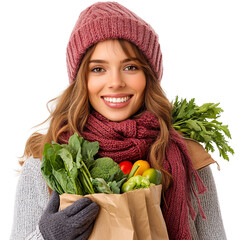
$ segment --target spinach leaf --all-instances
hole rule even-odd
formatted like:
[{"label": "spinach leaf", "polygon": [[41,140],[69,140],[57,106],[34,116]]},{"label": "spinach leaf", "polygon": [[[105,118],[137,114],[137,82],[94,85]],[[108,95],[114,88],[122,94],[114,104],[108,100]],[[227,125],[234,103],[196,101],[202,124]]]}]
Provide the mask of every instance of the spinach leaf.
[{"label": "spinach leaf", "polygon": [[54,163],[56,156],[55,151],[51,144],[50,143],[46,143],[44,147],[42,163],[41,164],[41,170],[42,174],[48,185],[51,189],[56,191],[60,194],[64,193],[64,191],[61,185],[56,178],[52,173],[53,172],[53,168],[51,162],[53,161]]},{"label": "spinach leaf", "polygon": [[[57,172],[57,173],[53,173],[61,179],[61,183],[66,187],[66,190],[64,190],[68,193],[77,194],[81,194],[83,193],[81,187],[80,182],[78,178],[78,170],[77,165],[72,154],[72,152],[74,152],[74,156],[76,156],[76,154],[74,150],[72,149],[63,148],[58,151],[58,156],[60,156],[64,164],[64,168],[60,169],[62,170]],[[64,184],[64,178],[66,182]],[[61,173],[61,174],[58,175],[58,173]],[[65,177],[60,177],[60,176],[64,176]],[[62,161],[60,160],[59,160],[60,162]]]},{"label": "spinach leaf", "polygon": [[90,142],[86,140],[84,140],[82,144],[82,158],[88,169],[90,169],[94,162],[94,156],[98,153],[99,147],[99,143],[97,142]]},{"label": "spinach leaf", "polygon": [[[59,144],[55,142],[45,144],[44,148],[43,157],[41,168],[42,173],[48,184],[52,189],[57,191],[60,194],[64,193],[85,195],[86,194],[91,194],[95,193],[95,188],[98,192],[113,193],[120,193],[120,187],[126,178],[119,166],[115,163],[118,167],[109,172],[109,178],[107,182],[101,178],[97,178],[93,179],[89,171],[97,161],[93,159],[99,149],[99,142],[90,142],[80,137],[75,132],[69,139],[68,144]],[[108,165],[105,160],[105,165]],[[111,170],[110,165],[109,168]]]},{"label": "spinach leaf", "polygon": [[74,155],[76,155],[73,149],[70,149],[70,146],[62,145],[53,142],[52,144],[46,142],[43,153],[43,158],[41,166],[41,171],[47,183],[51,189],[56,190],[60,194],[64,193],[75,194],[81,194],[83,193],[81,184],[78,178],[78,170],[76,164],[73,160]]},{"label": "spinach leaf", "polygon": [[69,146],[77,153],[78,151],[81,147],[83,140],[83,138],[78,136],[77,132],[76,134],[75,132],[69,139]]}]

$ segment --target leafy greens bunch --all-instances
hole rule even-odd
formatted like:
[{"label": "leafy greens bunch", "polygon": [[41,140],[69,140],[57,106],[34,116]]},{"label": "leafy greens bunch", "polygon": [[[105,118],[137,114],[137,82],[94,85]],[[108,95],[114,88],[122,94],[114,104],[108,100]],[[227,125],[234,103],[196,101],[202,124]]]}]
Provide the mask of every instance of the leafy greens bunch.
[{"label": "leafy greens bunch", "polygon": [[213,143],[215,143],[220,154],[224,159],[229,160],[228,153],[234,154],[234,150],[229,146],[225,136],[231,139],[231,135],[227,125],[224,125],[216,119],[220,118],[220,113],[223,112],[223,109],[219,107],[219,103],[206,103],[200,106],[196,106],[194,98],[189,101],[185,99],[179,100],[177,95],[173,104],[173,112],[172,114],[173,128],[183,134],[184,137],[190,138],[202,143],[205,145],[205,149],[212,152],[214,151],[214,147]]},{"label": "leafy greens bunch", "polygon": [[[122,171],[119,165],[110,158],[99,158],[95,160],[94,157],[97,153],[99,149],[99,142],[90,142],[79,136],[76,132],[69,139],[68,144],[59,144],[55,142],[45,144],[43,153],[43,157],[41,167],[41,171],[47,183],[51,189],[56,191],[60,194],[65,193],[83,195],[97,193],[120,193],[121,185],[126,181],[127,177]],[[93,178],[91,172],[94,176]]]}]

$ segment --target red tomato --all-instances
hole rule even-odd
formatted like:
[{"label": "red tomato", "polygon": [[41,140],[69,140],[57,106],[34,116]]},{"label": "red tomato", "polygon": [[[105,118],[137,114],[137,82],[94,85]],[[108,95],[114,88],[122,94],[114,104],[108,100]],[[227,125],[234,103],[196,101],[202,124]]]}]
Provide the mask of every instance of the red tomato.
[{"label": "red tomato", "polygon": [[123,161],[119,163],[119,165],[121,169],[124,173],[125,174],[129,174],[132,168],[133,164],[129,161]]}]

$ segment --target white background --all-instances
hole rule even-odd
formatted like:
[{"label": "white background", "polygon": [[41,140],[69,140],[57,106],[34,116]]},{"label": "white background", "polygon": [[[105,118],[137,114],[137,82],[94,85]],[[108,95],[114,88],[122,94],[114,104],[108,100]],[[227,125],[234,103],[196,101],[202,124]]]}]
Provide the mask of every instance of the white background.
[{"label": "white background", "polygon": [[[239,183],[240,161],[238,137],[240,133],[239,128],[239,118],[240,40],[239,30],[240,20],[240,8],[237,1],[230,0],[220,1],[208,0],[144,1],[119,0],[118,2],[126,6],[149,23],[158,33],[163,54],[164,71],[162,85],[170,101],[177,95],[189,99],[195,97],[198,105],[207,102],[221,102],[220,106],[225,110],[220,119],[224,124],[228,124],[233,138],[228,142],[235,150],[235,155],[230,157],[230,161],[228,162],[220,158],[217,151],[212,155],[219,163],[222,171],[218,171],[216,165],[211,165],[217,186],[222,214],[228,239],[232,240],[239,239]],[[34,131],[33,126],[45,120],[48,116],[46,102],[58,95],[68,86],[68,80],[65,59],[66,47],[70,34],[80,12],[95,1],[72,0],[64,1],[57,0],[27,1],[8,0],[0,2],[0,73],[1,85],[0,89],[1,129],[1,162],[0,173],[1,195],[1,239],[9,239],[12,221],[15,192],[18,177],[18,157],[22,155],[25,143],[30,134]]]}]

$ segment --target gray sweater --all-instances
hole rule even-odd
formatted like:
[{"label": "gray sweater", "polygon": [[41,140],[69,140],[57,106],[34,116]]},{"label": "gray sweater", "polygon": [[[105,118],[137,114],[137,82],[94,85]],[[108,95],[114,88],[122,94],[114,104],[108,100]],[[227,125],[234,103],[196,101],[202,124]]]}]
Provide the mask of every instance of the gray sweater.
[{"label": "gray sweater", "polygon": [[[14,216],[11,236],[9,240],[42,240],[43,238],[39,230],[38,225],[39,220],[49,200],[49,192],[45,181],[42,176],[40,169],[40,159],[29,158],[23,165],[16,192]],[[197,203],[193,201],[193,205],[198,214],[194,222],[190,219],[190,226],[193,240],[225,240],[226,238],[217,197],[216,189],[212,173],[210,167],[206,167],[198,171],[198,172],[208,190],[204,195],[200,195],[199,197],[206,216],[207,216],[207,220],[203,220],[198,210]]]}]

